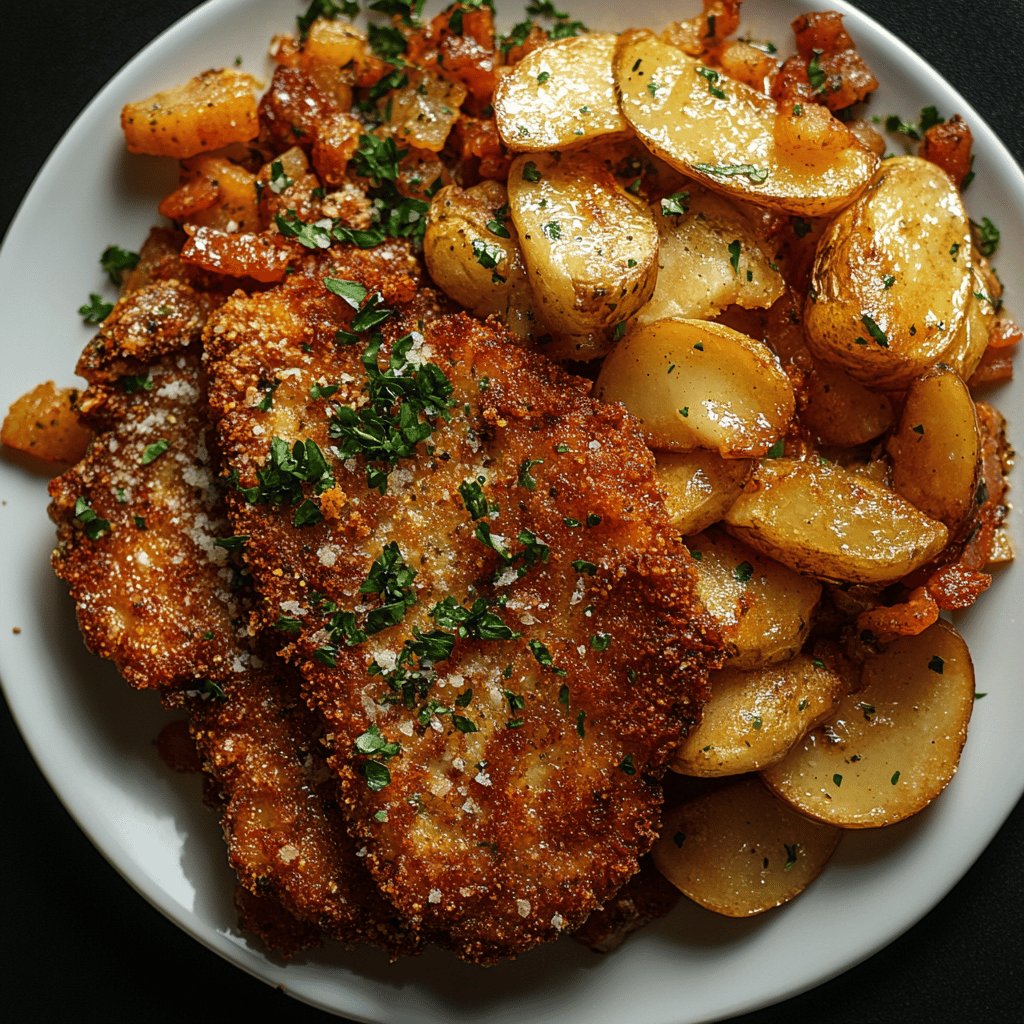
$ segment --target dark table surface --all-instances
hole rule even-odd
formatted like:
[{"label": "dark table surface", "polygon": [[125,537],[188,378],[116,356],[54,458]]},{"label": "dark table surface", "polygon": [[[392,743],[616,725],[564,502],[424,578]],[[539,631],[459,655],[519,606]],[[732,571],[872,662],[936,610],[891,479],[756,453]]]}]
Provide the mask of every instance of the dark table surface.
[{"label": "dark table surface", "polygon": [[[4,1013],[17,1022],[145,1020],[151,1024],[271,1017],[282,1024],[334,1019],[297,1003],[224,962],[180,932],[125,884],[76,828],[38,772],[4,706],[0,710],[0,774],[4,793],[0,855],[5,882],[0,925]],[[914,928],[871,959],[825,985],[779,1005],[738,1019],[744,1024],[781,1024],[810,1018],[822,1024],[866,1024],[872,1022],[1024,1021],[1024,874],[1024,804],[1018,806],[999,834],[956,888]],[[4,136],[0,228],[4,230],[46,156],[85,103],[141,46],[197,4],[193,1],[65,0],[60,5],[4,4],[5,68],[0,116]],[[1019,70],[1019,48],[1024,39],[1023,0],[992,0],[985,5],[935,0],[930,3],[860,0],[859,6],[913,46],[980,110],[1020,162],[1024,159],[1024,93]],[[674,16],[687,16],[696,1],[672,6]],[[282,0],[282,26],[291,19],[293,3]]]}]

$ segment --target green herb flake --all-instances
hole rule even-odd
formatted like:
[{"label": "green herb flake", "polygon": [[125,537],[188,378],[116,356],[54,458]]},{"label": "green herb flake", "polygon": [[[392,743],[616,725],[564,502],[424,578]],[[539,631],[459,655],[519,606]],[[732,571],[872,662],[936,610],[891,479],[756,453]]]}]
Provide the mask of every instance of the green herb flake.
[{"label": "green herb flake", "polygon": [[816,94],[820,93],[824,90],[826,82],[826,75],[820,64],[820,58],[823,52],[819,50],[815,50],[807,66],[808,79],[814,93]]},{"label": "green herb flake", "polygon": [[767,180],[769,176],[769,169],[747,164],[730,164],[716,165],[705,163],[695,163],[692,168],[700,173],[707,174],[718,177],[747,177],[752,183],[759,184]]},{"label": "green herb flake", "polygon": [[585,711],[581,710],[577,715],[576,724],[576,732],[581,739],[585,737],[585,723],[587,715]]},{"label": "green herb flake", "polygon": [[898,770],[893,773],[890,779],[890,783],[894,786],[898,784],[901,774],[902,773]]},{"label": "green herb flake", "polygon": [[368,787],[372,792],[379,792],[392,782],[390,771],[386,765],[373,759],[363,762],[362,771]]},{"label": "green herb flake", "polygon": [[603,652],[608,650],[612,642],[612,635],[607,633],[599,632],[590,637],[589,644],[590,648],[597,652]]},{"label": "green herb flake", "polygon": [[723,99],[727,98],[725,91],[718,85],[721,76],[718,71],[699,64],[695,70],[697,74],[706,80],[709,94],[716,98]]},{"label": "green herb flake", "polygon": [[165,439],[160,439],[155,442],[146,446],[140,459],[141,465],[148,465],[155,461],[168,451],[170,447],[170,443]]},{"label": "green herb flake", "polygon": [[637,773],[632,754],[626,754],[617,767],[627,775],[633,776]]},{"label": "green herb flake", "polygon": [[733,269],[735,274],[739,274],[739,263],[741,251],[741,244],[739,240],[734,240],[728,244],[728,250],[730,255],[729,262]]},{"label": "green herb flake", "polygon": [[773,459],[783,457],[785,453],[785,438],[781,438],[771,446],[765,454],[765,457]]},{"label": "green herb flake", "polygon": [[542,176],[536,165],[533,161],[529,161],[523,166],[522,175],[523,180],[530,182],[535,183],[541,180]]},{"label": "green herb flake", "polygon": [[783,843],[786,853],[786,860],[784,864],[784,871],[790,871],[795,865],[798,858],[800,847],[800,843],[789,844]]},{"label": "green herb flake", "polygon": [[733,577],[736,581],[745,583],[749,581],[753,574],[753,567],[749,561],[743,561],[733,568],[732,573]]},{"label": "green herb flake", "polygon": [[928,663],[928,668],[933,672],[940,675],[944,674],[944,659],[938,655],[933,655]]},{"label": "green herb flake", "polygon": [[571,564],[573,569],[578,573],[585,575],[595,575],[597,570],[597,565],[589,561],[581,559],[576,559]]},{"label": "green herb flake", "polygon": [[889,290],[894,284],[896,280],[894,276],[890,275],[886,275],[883,279],[883,286],[885,290]]},{"label": "green herb flake", "polygon": [[138,265],[140,257],[138,253],[126,250],[116,245],[111,245],[104,250],[99,258],[102,269],[106,272],[111,283],[118,287],[122,284],[124,271],[133,269]]},{"label": "green herb flake", "polygon": [[113,310],[114,304],[101,299],[100,294],[90,293],[88,302],[78,308],[78,313],[87,325],[97,325],[102,323]]},{"label": "green herb flake", "polygon": [[833,775],[832,780],[835,786],[840,787],[842,783],[843,779],[842,775],[838,773]]},{"label": "green herb flake", "polygon": [[971,221],[974,237],[980,253],[987,258],[994,256],[1000,241],[1000,231],[989,217],[983,217],[980,223]]},{"label": "green herb flake", "polygon": [[536,76],[536,80],[538,84],[545,84],[551,77],[549,72],[545,70],[541,72]]},{"label": "green herb flake", "polygon": [[531,474],[532,467],[543,464],[544,459],[526,459],[520,464],[518,472],[517,481],[518,486],[530,491],[536,490],[537,485],[537,481]]},{"label": "green herb flake", "polygon": [[861,321],[871,337],[880,347],[889,348],[889,341],[886,335],[872,318],[866,314],[862,314]]}]

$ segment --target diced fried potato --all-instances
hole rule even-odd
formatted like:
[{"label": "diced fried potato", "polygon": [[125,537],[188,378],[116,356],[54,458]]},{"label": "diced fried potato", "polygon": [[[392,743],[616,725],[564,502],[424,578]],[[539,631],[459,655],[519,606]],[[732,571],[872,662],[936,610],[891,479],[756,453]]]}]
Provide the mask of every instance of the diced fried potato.
[{"label": "diced fried potato", "polygon": [[926,516],[899,495],[868,478],[817,458],[805,462],[784,458],[761,461],[752,483],[723,516],[729,531],[763,553],[800,572],[826,580],[873,584],[894,582],[930,560],[945,546],[949,534],[942,524]]},{"label": "diced fried potato", "polygon": [[944,523],[952,536],[958,535],[976,505],[976,496],[981,468],[981,438],[975,407],[968,389],[956,372],[941,364],[910,384],[898,426],[887,442],[892,462],[892,482],[894,489],[924,513]]},{"label": "diced fried potato", "polygon": [[814,144],[791,150],[781,148],[775,139],[776,103],[769,97],[706,66],[646,31],[624,32],[615,53],[614,68],[622,113],[641,139],[657,156],[716,190],[746,198],[761,205],[803,215],[820,216],[835,213],[863,191],[877,168],[878,160],[837,122],[828,124],[829,133],[815,132]]},{"label": "diced fried potato", "polygon": [[609,169],[599,161],[581,154],[562,161],[554,154],[521,155],[513,162],[508,179],[509,205],[522,250],[539,318],[556,339],[545,351],[557,358],[591,359],[606,353],[616,325],[632,316],[649,298],[655,283],[658,240],[654,219],[645,203],[624,191]]},{"label": "diced fried potato", "polygon": [[366,37],[344,19],[317,18],[312,24],[302,45],[302,52],[305,59],[334,66],[339,68],[364,58],[367,51]]},{"label": "diced fried potato", "polygon": [[122,110],[121,123],[129,152],[184,159],[202,152],[252,140],[258,135],[257,103],[254,94],[257,82],[251,76],[231,69],[208,70],[173,89],[159,92],[144,100],[126,105]]},{"label": "diced fried potato", "polygon": [[885,390],[899,390],[940,360],[962,334],[972,288],[970,227],[960,196],[947,175],[933,164],[914,156],[887,160],[869,190],[833,220],[819,242],[805,314],[806,337],[814,354],[869,386]]},{"label": "diced fried potato", "polygon": [[843,699],[834,714],[809,733],[785,758],[762,773],[765,782],[782,799],[807,816],[849,828],[876,827],[891,824],[917,813],[942,791],[956,772],[973,706],[975,688],[973,668],[966,644],[951,626],[941,620],[917,636],[898,639],[864,664],[861,689]]},{"label": "diced fried potato", "polygon": [[0,429],[0,444],[6,447],[49,463],[68,465],[78,462],[83,456],[93,436],[92,431],[81,424],[75,408],[78,392],[71,388],[58,388],[51,380],[39,385],[12,403]]},{"label": "diced fried potato", "polygon": [[185,162],[184,171],[188,182],[209,184],[215,191],[217,199],[210,205],[177,219],[196,226],[204,226],[230,232],[257,231],[260,226],[259,207],[254,175],[243,167],[220,156],[201,155]]},{"label": "diced fried potato", "polygon": [[723,457],[742,458],[763,455],[785,431],[793,415],[795,400],[791,384],[779,366],[777,358],[765,344],[717,323],[697,320],[665,319],[641,326],[627,334],[605,360],[597,381],[596,394],[605,401],[621,401],[641,421],[653,448],[682,452],[699,446],[718,451]]},{"label": "diced fried potato", "polygon": [[835,851],[843,830],[807,819],[773,797],[756,778],[744,778],[715,789],[669,811],[664,820],[661,835],[651,851],[657,869],[685,895],[707,909],[731,917],[748,917],[784,904],[800,893],[816,878]]},{"label": "diced fried potato", "polygon": [[728,776],[758,770],[779,761],[805,733],[829,716],[846,691],[845,681],[819,661],[804,654],[786,662],[748,671],[727,667],[711,674],[711,696],[703,708],[701,722],[683,741],[676,753],[671,768],[678,773],[706,777]]},{"label": "diced fried potato", "polygon": [[[424,240],[424,258],[433,280],[446,294],[478,316],[499,315],[512,332],[522,337],[532,334],[532,298],[515,227],[506,217],[499,216],[508,199],[504,186],[498,182],[486,181],[465,190],[451,184],[439,190],[431,200]],[[488,224],[503,229],[508,237],[489,229]]]},{"label": "diced fried potato", "polygon": [[617,38],[610,34],[585,34],[549,42],[532,51],[497,81],[493,103],[498,130],[505,145],[515,152],[557,150],[587,142],[606,135],[627,132],[628,127],[619,110],[613,87],[612,58]]},{"label": "diced fried potato", "polygon": [[753,468],[753,461],[744,459],[724,459],[717,453],[704,448],[681,453],[656,452],[656,468],[659,481],[665,492],[666,509],[672,522],[683,535],[697,533],[721,519],[727,509],[739,495]]},{"label": "diced fried potato", "polygon": [[[781,296],[784,286],[781,275],[772,266],[772,255],[762,247],[753,227],[742,213],[726,199],[696,188],[684,198],[674,197],[675,202],[655,204],[654,211],[659,234],[658,277],[653,295],[637,314],[637,322],[646,323],[668,317],[711,319],[731,303],[747,308],[769,306]],[[686,213],[665,212],[684,205]]]},{"label": "diced fried potato", "polygon": [[397,143],[401,146],[410,146],[435,152],[442,150],[452,128],[459,116],[460,107],[467,94],[465,85],[445,79],[429,71],[410,73],[408,84],[390,94],[391,123]]},{"label": "diced fried potato", "polygon": [[820,584],[753,550],[729,535],[713,529],[687,539],[696,560],[697,590],[702,602],[721,624],[725,638],[735,650],[728,666],[738,669],[755,669],[784,661],[794,656],[806,639],[821,592]]}]

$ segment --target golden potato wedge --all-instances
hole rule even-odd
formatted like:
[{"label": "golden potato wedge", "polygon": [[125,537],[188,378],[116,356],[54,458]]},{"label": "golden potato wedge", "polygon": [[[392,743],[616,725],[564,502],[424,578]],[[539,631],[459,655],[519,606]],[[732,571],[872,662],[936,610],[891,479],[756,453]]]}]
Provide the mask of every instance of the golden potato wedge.
[{"label": "golden potato wedge", "polygon": [[890,437],[887,446],[892,462],[892,485],[895,490],[923,512],[945,524],[952,536],[958,535],[976,505],[976,496],[981,470],[981,436],[974,404],[967,386],[954,370],[940,364],[913,382],[908,389],[898,427]]},{"label": "golden potato wedge", "polygon": [[681,453],[656,452],[656,469],[659,482],[664,490],[666,507],[673,525],[684,535],[697,533],[721,519],[727,509],[738,496],[753,470],[753,460],[741,459],[724,459],[715,452],[704,448]]},{"label": "golden potato wedge", "polygon": [[514,152],[559,150],[612,134],[628,132],[629,128],[619,110],[612,77],[612,59],[616,43],[615,35],[594,33],[550,41],[531,51],[506,74],[500,77],[494,92],[493,105],[497,127],[503,143]]},{"label": "golden potato wedge", "polygon": [[644,143],[654,154],[715,190],[745,198],[760,205],[806,216],[825,216],[840,210],[864,190],[878,166],[878,159],[828,114],[835,146],[810,145],[802,148],[782,148],[774,138],[779,106],[771,98],[708,67],[644,30],[622,34],[613,64],[622,113]]},{"label": "golden potato wedge", "polygon": [[891,824],[915,814],[934,799],[951,780],[957,768],[975,698],[974,671],[964,639],[948,624],[940,620],[917,636],[898,639],[863,665],[861,690],[844,698],[833,714],[799,742],[785,758],[761,773],[766,784],[782,799],[807,816],[847,828],[877,827]]},{"label": "golden potato wedge", "polygon": [[79,392],[71,388],[58,388],[51,380],[39,385],[12,403],[0,429],[0,444],[6,447],[45,462],[60,465],[72,465],[82,458],[93,437],[93,431],[81,423],[75,408]]},{"label": "golden potato wedge", "polygon": [[820,584],[757,552],[720,530],[712,529],[686,540],[696,562],[698,593],[703,603],[722,625],[725,638],[735,650],[728,666],[738,669],[760,668],[792,658],[804,644],[821,594]]},{"label": "golden potato wedge", "polygon": [[642,423],[652,447],[676,452],[706,447],[727,458],[744,458],[762,455],[784,434],[794,412],[795,398],[790,380],[782,371],[776,357],[765,344],[717,323],[698,320],[666,319],[638,327],[626,334],[604,362],[594,390],[602,400],[622,402]]},{"label": "golden potato wedge", "polygon": [[895,581],[930,560],[945,546],[949,535],[944,525],[930,518],[894,492],[864,476],[817,458],[804,462],[786,458],[761,460],[752,482],[722,518],[730,532],[759,551],[796,570],[824,580],[877,584]]},{"label": "golden potato wedge", "polygon": [[902,157],[886,160],[869,190],[830,223],[818,245],[805,312],[805,329],[811,352],[869,386],[882,390],[900,390],[941,359],[962,335],[972,289],[970,225],[958,192],[946,173],[928,161],[915,157]]},{"label": "golden potato wedge", "polygon": [[[711,319],[731,303],[747,308],[770,306],[782,295],[784,284],[779,271],[773,267],[772,255],[759,240],[753,226],[739,210],[725,199],[700,189],[694,189],[655,204],[653,208],[659,235],[658,277],[652,297],[637,313],[637,322],[642,324],[665,318]],[[685,213],[674,212],[685,207]]]},{"label": "golden potato wedge", "polygon": [[125,105],[121,114],[121,124],[129,152],[182,159],[237,143],[247,143],[258,135],[259,127],[255,91],[257,84],[253,77],[232,69],[208,70],[173,89],[159,92],[144,100]]},{"label": "golden potato wedge", "polygon": [[562,160],[559,153],[518,156],[511,165],[508,181],[509,206],[522,250],[536,306],[535,312],[555,339],[545,351],[557,358],[592,359],[604,354],[611,345],[615,327],[633,315],[651,296],[657,271],[658,236],[654,220],[645,203],[625,191],[608,168],[595,159],[579,154]]},{"label": "golden potato wedge", "polygon": [[507,193],[501,182],[484,181],[466,190],[450,184],[439,190],[431,200],[424,238],[424,258],[433,280],[447,295],[478,316],[498,315],[513,333],[520,337],[528,337],[533,331],[532,297],[515,227],[506,215]]},{"label": "golden potato wedge", "polygon": [[778,800],[755,778],[743,778],[713,790],[667,812],[660,836],[651,851],[656,868],[685,895],[709,910],[730,917],[748,917],[782,905],[803,891],[820,873],[836,849],[843,830],[805,818]]},{"label": "golden potato wedge", "polygon": [[726,667],[710,675],[711,695],[703,710],[700,725],[690,732],[676,752],[671,767],[678,773],[703,777],[714,777],[741,774],[764,768],[780,760],[805,733],[828,717],[846,692],[845,681],[821,662],[804,654],[788,661],[748,671]]}]

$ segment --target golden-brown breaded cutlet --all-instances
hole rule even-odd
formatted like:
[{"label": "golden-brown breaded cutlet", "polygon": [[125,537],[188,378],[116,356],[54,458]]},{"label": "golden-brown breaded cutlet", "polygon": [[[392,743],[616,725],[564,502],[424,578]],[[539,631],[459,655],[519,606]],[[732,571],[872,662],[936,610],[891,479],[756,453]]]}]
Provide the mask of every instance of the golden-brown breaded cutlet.
[{"label": "golden-brown breaded cutlet", "polygon": [[[269,923],[259,930],[271,949],[286,955],[300,942],[306,947],[327,936],[349,945],[366,942],[395,954],[416,952],[419,946],[381,896],[347,832],[337,806],[336,788],[323,757],[323,724],[302,701],[295,672],[271,655],[265,664],[230,679],[214,692],[207,688],[189,693],[183,703],[189,714],[189,728],[220,807],[222,827],[230,861],[243,888],[259,900],[259,914],[251,899],[242,903],[249,916]],[[289,918],[305,923],[305,928],[281,927],[282,915],[268,910],[268,900],[283,907]]]},{"label": "golden-brown breaded cutlet", "polygon": [[58,528],[52,566],[69,587],[85,642],[94,653],[113,661],[126,680],[136,688],[166,688],[204,677],[220,681],[248,669],[248,593],[241,589],[226,546],[232,530],[225,516],[212,460],[200,356],[195,349],[166,357],[146,367],[142,383],[118,399],[119,414],[96,438],[83,460],[50,482],[50,513]]},{"label": "golden-brown breaded cutlet", "polygon": [[511,343],[504,329],[460,315],[432,315],[428,290],[410,292],[403,275],[416,279],[396,252],[335,249],[309,260],[277,289],[229,299],[211,318],[204,336],[219,443],[234,489],[227,499],[234,532],[244,535],[264,626],[276,629],[303,677],[305,698],[325,719],[348,828],[365,846],[368,870],[411,928],[473,961],[492,962],[573,930],[624,885],[653,841],[660,816],[660,777],[684,728],[697,717],[721,637],[696,596],[690,555],[668,523],[650,452],[626,411],[592,400],[586,383]]}]

